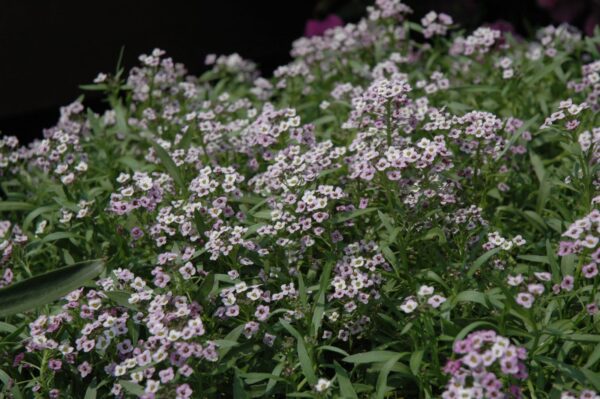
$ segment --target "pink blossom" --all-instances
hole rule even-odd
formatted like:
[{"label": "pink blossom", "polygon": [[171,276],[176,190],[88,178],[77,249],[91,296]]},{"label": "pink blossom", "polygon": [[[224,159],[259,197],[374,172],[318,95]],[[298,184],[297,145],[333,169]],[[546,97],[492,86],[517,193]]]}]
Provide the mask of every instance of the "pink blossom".
[{"label": "pink blossom", "polygon": [[343,25],[342,19],[338,16],[334,14],[329,14],[326,18],[322,20],[314,19],[309,19],[306,23],[304,37],[320,36],[327,31],[332,28]]}]

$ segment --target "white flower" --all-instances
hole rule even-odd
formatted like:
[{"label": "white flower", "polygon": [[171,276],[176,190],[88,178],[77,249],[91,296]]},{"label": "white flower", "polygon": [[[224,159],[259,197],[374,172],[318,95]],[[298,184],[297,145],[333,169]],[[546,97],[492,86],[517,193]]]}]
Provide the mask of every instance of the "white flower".
[{"label": "white flower", "polygon": [[400,309],[404,312],[408,314],[409,313],[411,313],[417,308],[418,304],[415,300],[411,299],[409,299],[405,301],[403,305],[400,306]]},{"label": "white flower", "polygon": [[429,297],[428,304],[430,305],[434,308],[437,308],[446,301],[446,298],[439,295],[435,295],[430,298]]},{"label": "white flower", "polygon": [[104,73],[99,73],[95,79],[92,81],[95,83],[102,83],[106,81],[107,77],[108,76]]},{"label": "white flower", "polygon": [[84,172],[88,170],[88,165],[86,162],[81,161],[78,165],[75,166],[75,169],[80,172]]},{"label": "white flower", "polygon": [[320,378],[315,386],[315,390],[318,392],[323,392],[329,388],[331,384],[331,381],[328,380],[323,378]]},{"label": "white flower", "polygon": [[114,374],[116,377],[121,376],[125,374],[126,370],[126,368],[122,365],[118,365],[115,367]]},{"label": "white flower", "polygon": [[424,285],[420,287],[418,293],[419,296],[428,296],[434,293],[434,287]]},{"label": "white flower", "polygon": [[327,316],[329,320],[333,322],[337,321],[339,317],[339,313],[335,311],[333,312]]},{"label": "white flower", "polygon": [[42,220],[37,226],[35,232],[35,234],[42,234],[44,231],[48,223],[48,221],[46,220]]},{"label": "white flower", "polygon": [[152,188],[153,184],[153,182],[151,178],[146,176],[138,180],[136,184],[141,190],[146,191],[150,190]]},{"label": "white flower", "polygon": [[158,381],[154,380],[147,380],[146,385],[145,392],[148,393],[156,393],[158,390],[160,386],[160,384]]},{"label": "white flower", "polygon": [[120,183],[124,183],[130,179],[130,175],[125,173],[120,173],[116,180]]},{"label": "white flower", "polygon": [[170,341],[175,341],[180,338],[181,334],[179,331],[175,330],[170,330],[167,339]]},{"label": "white flower", "polygon": [[61,176],[61,180],[63,184],[67,185],[73,182],[75,177],[76,176],[72,173],[70,173],[66,175],[62,177]]}]

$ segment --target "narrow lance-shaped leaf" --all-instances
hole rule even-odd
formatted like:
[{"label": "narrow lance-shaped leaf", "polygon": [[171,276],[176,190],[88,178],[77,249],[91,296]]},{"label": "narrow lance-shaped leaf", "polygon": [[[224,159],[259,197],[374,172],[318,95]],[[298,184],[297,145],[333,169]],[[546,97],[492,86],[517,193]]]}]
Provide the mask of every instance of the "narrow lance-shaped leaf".
[{"label": "narrow lance-shaped leaf", "polygon": [[150,142],[155,150],[157,155],[161,161],[162,164],[180,189],[184,188],[184,183],[182,178],[177,167],[172,159],[166,150],[161,146],[154,142]]},{"label": "narrow lance-shaped leaf", "polygon": [[346,370],[338,363],[334,361],[334,366],[336,373],[338,383],[342,397],[350,399],[356,399],[357,395],[352,385],[348,374]]},{"label": "narrow lance-shaped leaf", "polygon": [[327,262],[322,272],[319,291],[316,304],[315,304],[311,326],[313,339],[317,337],[322,323],[322,319],[325,311],[325,294],[330,282],[330,277],[333,265],[333,262]]},{"label": "narrow lance-shaped leaf", "polygon": [[105,263],[101,260],[95,260],[58,269],[18,282],[0,290],[0,317],[4,317],[48,304],[81,286],[86,282],[98,276],[102,271]]},{"label": "narrow lance-shaped leaf", "polygon": [[25,202],[9,201],[0,201],[0,212],[17,211],[25,211],[30,210],[34,208],[34,205]]},{"label": "narrow lance-shaped leaf", "polygon": [[280,320],[280,324],[291,334],[296,338],[297,342],[297,352],[301,368],[309,384],[313,386],[317,383],[317,378],[313,368],[313,365],[304,340],[301,334],[292,326],[288,322],[284,320]]},{"label": "narrow lance-shaped leaf", "polygon": [[376,399],[383,399],[388,389],[387,384],[388,375],[393,367],[399,360],[402,356],[402,354],[396,354],[396,355],[388,359],[384,364],[379,374],[377,381]]},{"label": "narrow lance-shaped leaf", "polygon": [[[379,350],[367,352],[352,355],[342,359],[345,362],[357,364],[363,364],[383,362],[387,361],[397,356],[398,352]],[[409,354],[407,353],[401,353],[401,357]]]},{"label": "narrow lance-shaped leaf", "polygon": [[501,248],[500,247],[496,247],[486,252],[476,259],[469,270],[468,269],[467,275],[468,277],[472,277],[479,268],[493,256],[501,250]]}]

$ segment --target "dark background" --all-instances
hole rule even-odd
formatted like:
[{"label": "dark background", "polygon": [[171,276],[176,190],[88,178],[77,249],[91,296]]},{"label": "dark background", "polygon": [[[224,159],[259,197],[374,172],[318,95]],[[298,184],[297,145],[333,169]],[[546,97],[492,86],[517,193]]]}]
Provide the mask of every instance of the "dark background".
[{"label": "dark background", "polygon": [[[209,53],[226,54],[235,52],[256,62],[263,74],[268,75],[276,67],[289,61],[291,42],[302,35],[308,18],[320,18],[334,12],[349,22],[359,20],[369,0],[289,0],[271,1],[259,0],[231,1],[189,0],[185,2],[113,0],[95,1],[48,1],[2,0],[0,4],[0,48],[2,55],[0,66],[0,132],[17,136],[23,143],[40,136],[43,128],[52,126],[57,119],[59,107],[76,99],[81,93],[79,85],[91,82],[99,72],[114,72],[121,47],[125,47],[123,64],[127,69],[137,64],[137,55],[150,52],[155,47],[163,49],[176,61],[184,63],[191,74],[202,73],[204,57]],[[525,34],[533,27],[548,24],[565,16],[565,12],[555,10],[565,4],[572,9],[568,17],[571,22],[584,28],[590,16],[595,14],[600,8],[597,0],[405,0],[415,11],[414,18],[419,18],[431,9],[448,12],[454,19],[470,28],[500,20],[510,22],[518,32]],[[86,104],[99,109],[104,105],[93,94],[86,94]]]}]

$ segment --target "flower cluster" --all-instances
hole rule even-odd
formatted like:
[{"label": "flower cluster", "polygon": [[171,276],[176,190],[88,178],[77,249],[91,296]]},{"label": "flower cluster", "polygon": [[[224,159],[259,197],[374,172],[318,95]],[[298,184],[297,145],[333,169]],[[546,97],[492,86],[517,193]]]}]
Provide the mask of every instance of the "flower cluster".
[{"label": "flower cluster", "polygon": [[2,220],[0,223],[0,251],[2,251],[2,255],[0,259],[0,271],[2,272],[0,276],[0,288],[8,285],[12,283],[14,275],[13,274],[13,270],[9,267],[5,267],[14,250],[16,245],[23,244],[28,241],[28,237],[26,236],[18,225],[14,225],[8,220]]},{"label": "flower cluster", "polygon": [[579,135],[578,141],[582,151],[590,154],[590,162],[592,165],[598,163],[600,160],[600,128],[593,128],[591,132],[586,130]]},{"label": "flower cluster", "polygon": [[[412,10],[399,0],[376,0],[363,19],[294,42],[290,62],[275,69],[272,77],[260,77],[255,64],[236,55],[207,56],[208,72],[193,77],[158,48],[143,56],[129,73],[99,74],[88,88],[105,94],[109,109],[99,114],[77,101],[61,109],[59,122],[28,146],[11,136],[0,137],[0,288],[0,341],[1,397],[65,398],[87,396],[126,398],[257,397],[338,397],[383,396],[463,398],[592,397],[599,335],[600,197],[598,102],[600,64],[593,59],[599,38],[585,38],[566,26],[543,28],[536,39],[512,38],[491,27],[456,33],[451,16],[431,11],[417,23],[406,21]],[[76,288],[61,300],[51,296],[66,284]],[[25,299],[15,304],[15,291]],[[497,331],[476,331],[484,325]]]},{"label": "flower cluster", "polygon": [[[115,381],[111,393],[120,397],[123,389],[116,379],[127,379],[144,387],[144,397],[148,399],[163,395],[185,399],[191,397],[193,392],[187,384],[180,382],[193,374],[194,368],[190,365],[198,361],[214,362],[218,359],[217,344],[204,338],[205,330],[202,318],[202,308],[198,303],[189,301],[187,297],[174,295],[169,291],[160,292],[166,284],[155,283],[159,290],[153,289],[141,278],[136,276],[127,269],[116,269],[112,276],[98,281],[98,289],[85,292],[80,288],[67,295],[61,312],[51,316],[41,316],[29,324],[31,337],[25,346],[28,352],[45,351],[50,354],[49,367],[55,372],[61,372],[64,364],[76,367],[81,378],[86,378],[94,369],[93,356],[101,356],[108,362],[103,371]],[[132,330],[145,332],[145,338],[132,341],[129,336]],[[161,269],[157,267],[155,275],[163,274]],[[81,329],[70,327],[74,325],[82,325]]]},{"label": "flower cluster", "polygon": [[571,99],[566,99],[568,100],[561,101],[559,105],[559,110],[553,113],[545,119],[544,124],[540,127],[543,129],[556,125],[558,121],[564,120],[564,128],[567,130],[574,130],[580,125],[580,121],[577,116],[585,109],[589,108],[587,103],[583,102],[580,104],[574,104]]},{"label": "flower cluster", "polygon": [[13,173],[18,170],[18,162],[27,154],[23,151],[16,151],[19,147],[19,142],[17,136],[4,136],[0,138],[0,172],[3,176],[9,173]]},{"label": "flower cluster", "polygon": [[503,398],[510,394],[514,397],[521,397],[521,389],[518,383],[529,376],[524,362],[527,358],[527,352],[524,348],[513,345],[508,338],[499,335],[494,331],[479,331],[469,334],[465,339],[454,341],[453,353],[460,356],[455,360],[449,360],[444,368],[445,372],[450,375],[450,380],[441,398],[446,399],[473,398]]},{"label": "flower cluster", "polygon": [[423,27],[423,34],[426,38],[430,38],[436,35],[445,36],[448,30],[448,27],[453,24],[452,18],[448,15],[444,13],[439,14],[433,11],[429,11],[421,20],[421,23]]},{"label": "flower cluster", "polygon": [[600,248],[598,244],[600,240],[600,210],[594,209],[586,216],[573,222],[562,235],[566,240],[560,242],[559,256],[563,256],[573,254],[587,253],[591,255],[595,262],[600,262]]},{"label": "flower cluster", "polygon": [[480,27],[474,31],[468,38],[459,37],[455,39],[449,52],[454,55],[464,55],[469,56],[474,54],[480,56],[481,56],[489,52],[501,36],[501,31],[485,27]]},{"label": "flower cluster", "polygon": [[403,312],[408,314],[413,312],[419,308],[425,308],[429,307],[435,309],[439,308],[445,301],[446,303],[447,298],[443,296],[438,294],[434,294],[435,290],[433,286],[422,285],[419,289],[416,296],[411,296],[404,299],[403,303],[399,307]]},{"label": "flower cluster", "polygon": [[235,53],[228,55],[223,55],[219,56],[212,54],[206,55],[205,64],[213,67],[212,71],[216,73],[225,73],[235,77],[238,82],[251,81],[259,76],[258,75],[256,64],[251,61],[243,59],[239,54]]}]

